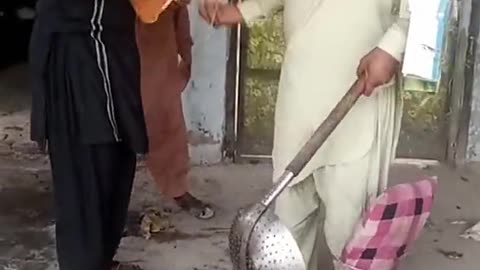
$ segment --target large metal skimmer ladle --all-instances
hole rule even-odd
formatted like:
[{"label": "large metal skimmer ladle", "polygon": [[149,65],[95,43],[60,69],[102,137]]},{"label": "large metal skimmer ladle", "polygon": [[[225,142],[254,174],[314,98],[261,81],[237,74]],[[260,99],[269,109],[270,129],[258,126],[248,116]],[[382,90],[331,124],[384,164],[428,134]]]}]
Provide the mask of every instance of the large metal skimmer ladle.
[{"label": "large metal skimmer ladle", "polygon": [[235,270],[305,270],[306,268],[301,252],[294,238],[287,227],[281,222],[270,207],[276,198],[300,172],[306,165],[354,105],[364,90],[363,80],[357,80],[315,132],[313,135],[287,167],[285,171],[261,202],[239,210],[231,228],[229,239],[230,256]]}]

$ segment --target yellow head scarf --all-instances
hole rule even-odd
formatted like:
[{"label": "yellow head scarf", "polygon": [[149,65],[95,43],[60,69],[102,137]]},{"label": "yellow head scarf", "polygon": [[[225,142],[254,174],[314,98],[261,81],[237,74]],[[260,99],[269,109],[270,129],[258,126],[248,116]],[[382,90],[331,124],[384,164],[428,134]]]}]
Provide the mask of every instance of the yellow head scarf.
[{"label": "yellow head scarf", "polygon": [[137,15],[142,22],[147,23],[153,23],[157,21],[159,16],[174,0],[130,0],[133,7]]}]

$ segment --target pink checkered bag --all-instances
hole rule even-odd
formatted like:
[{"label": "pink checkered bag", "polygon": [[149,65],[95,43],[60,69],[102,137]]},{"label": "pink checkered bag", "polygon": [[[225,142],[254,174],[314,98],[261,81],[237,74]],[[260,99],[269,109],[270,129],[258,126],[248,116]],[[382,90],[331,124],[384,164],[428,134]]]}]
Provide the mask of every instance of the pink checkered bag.
[{"label": "pink checkered bag", "polygon": [[398,268],[399,260],[405,255],[409,248],[419,235],[425,224],[430,214],[437,185],[437,179],[428,178],[418,182],[398,185],[388,189],[378,197],[372,201],[361,221],[357,226],[352,238],[347,244],[343,251],[339,263],[343,266],[343,270],[393,270]]}]

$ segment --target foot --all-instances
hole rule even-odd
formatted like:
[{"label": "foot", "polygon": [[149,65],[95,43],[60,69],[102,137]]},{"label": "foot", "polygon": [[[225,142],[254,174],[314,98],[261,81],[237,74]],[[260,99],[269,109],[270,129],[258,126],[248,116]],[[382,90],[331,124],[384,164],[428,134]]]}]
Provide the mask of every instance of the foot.
[{"label": "foot", "polygon": [[175,198],[176,203],[184,210],[187,211],[195,217],[199,219],[205,220],[213,218],[215,214],[214,210],[207,204],[206,204],[193,196],[189,193],[188,192],[183,195],[179,197]]}]

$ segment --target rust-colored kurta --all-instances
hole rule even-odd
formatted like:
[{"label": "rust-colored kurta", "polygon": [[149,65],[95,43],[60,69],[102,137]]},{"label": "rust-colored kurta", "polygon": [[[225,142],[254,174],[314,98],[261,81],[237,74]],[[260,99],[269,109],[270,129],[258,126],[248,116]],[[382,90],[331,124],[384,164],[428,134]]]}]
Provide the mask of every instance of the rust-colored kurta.
[{"label": "rust-colored kurta", "polygon": [[187,192],[187,176],[189,169],[188,142],[182,107],[181,94],[189,79],[187,74],[178,67],[181,61],[191,64],[191,48],[193,43],[191,38],[188,11],[186,7],[180,7],[174,4],[168,7],[159,17],[157,21],[151,24],[147,24],[137,21],[137,40],[141,62],[141,91],[149,143],[149,152],[147,156],[147,165],[162,194],[171,198],[180,196]]}]

